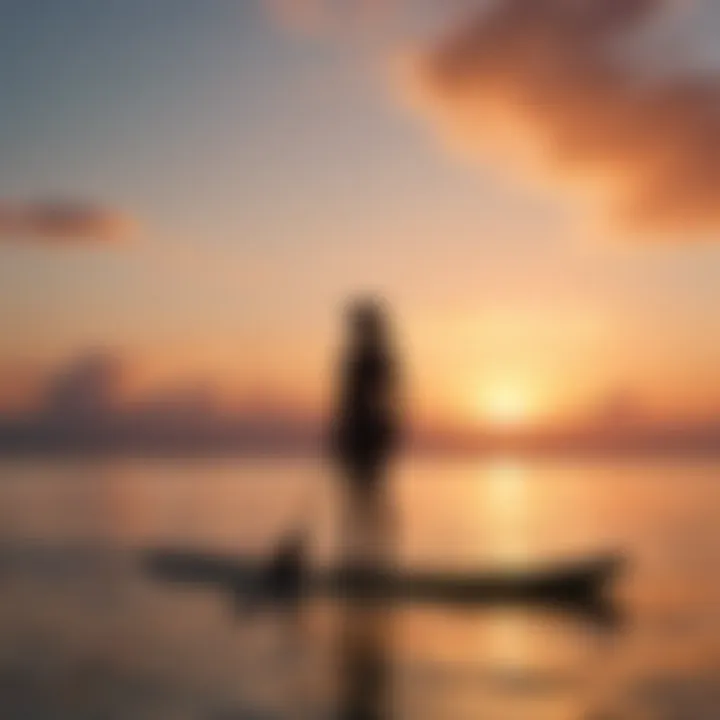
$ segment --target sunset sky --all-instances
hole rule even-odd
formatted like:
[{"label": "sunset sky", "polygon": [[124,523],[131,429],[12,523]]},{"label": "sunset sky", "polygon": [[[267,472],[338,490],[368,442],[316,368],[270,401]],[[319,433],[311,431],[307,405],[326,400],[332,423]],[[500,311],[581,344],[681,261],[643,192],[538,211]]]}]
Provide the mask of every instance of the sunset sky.
[{"label": "sunset sky", "polygon": [[3,4],[0,43],[0,406],[11,408],[32,401],[45,374],[94,348],[107,348],[127,362],[129,395],[180,384],[210,383],[229,404],[273,402],[316,414],[326,405],[344,301],[357,292],[379,292],[393,309],[400,349],[407,365],[407,401],[423,423],[464,426],[542,421],[597,411],[618,394],[652,416],[720,416],[720,49],[720,10],[714,2],[639,0],[527,0],[328,3],[238,0],[12,0]]}]

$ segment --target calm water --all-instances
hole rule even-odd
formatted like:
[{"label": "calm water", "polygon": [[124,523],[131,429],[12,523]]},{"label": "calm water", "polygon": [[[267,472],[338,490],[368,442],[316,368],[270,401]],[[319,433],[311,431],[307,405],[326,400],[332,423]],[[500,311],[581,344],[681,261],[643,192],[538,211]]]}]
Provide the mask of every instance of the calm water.
[{"label": "calm water", "polygon": [[[614,629],[601,628],[582,618],[540,609],[489,608],[458,611],[440,607],[398,606],[384,610],[349,609],[316,600],[292,618],[272,612],[240,613],[231,598],[212,591],[162,584],[142,573],[137,551],[160,544],[264,554],[285,529],[305,520],[313,527],[313,556],[319,565],[333,556],[338,532],[338,496],[327,468],[313,461],[165,461],[1,462],[0,474],[0,716],[5,720],[165,719],[350,718],[355,693],[383,695],[391,709],[386,716],[416,720],[458,718],[557,720],[712,720],[720,715],[720,464],[647,462],[592,464],[545,462],[528,464],[506,460],[468,462],[406,461],[396,472],[391,493],[398,531],[397,561],[407,566],[463,568],[518,565],[611,549],[623,550],[631,562],[615,593],[625,620]],[[366,639],[359,654],[353,632]]]}]

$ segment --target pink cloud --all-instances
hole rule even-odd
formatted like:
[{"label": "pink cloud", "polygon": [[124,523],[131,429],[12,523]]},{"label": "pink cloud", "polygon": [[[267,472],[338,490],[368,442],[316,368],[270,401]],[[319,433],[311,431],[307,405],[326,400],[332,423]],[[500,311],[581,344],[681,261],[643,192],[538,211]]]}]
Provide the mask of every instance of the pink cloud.
[{"label": "pink cloud", "polygon": [[0,240],[23,242],[29,241],[50,244],[93,243],[103,244],[125,241],[131,238],[137,231],[137,225],[133,219],[118,210],[86,203],[55,201],[27,202],[0,202]]}]

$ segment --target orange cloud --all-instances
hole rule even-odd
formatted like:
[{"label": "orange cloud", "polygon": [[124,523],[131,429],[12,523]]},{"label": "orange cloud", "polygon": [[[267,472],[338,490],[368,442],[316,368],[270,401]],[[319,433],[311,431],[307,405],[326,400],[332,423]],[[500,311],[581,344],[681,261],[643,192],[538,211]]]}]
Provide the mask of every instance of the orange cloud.
[{"label": "orange cloud", "polygon": [[127,240],[137,232],[137,225],[133,219],[116,210],[84,203],[62,202],[36,202],[18,203],[0,201],[0,240],[27,241],[36,241],[51,244],[60,244],[80,242],[97,243],[110,243]]},{"label": "orange cloud", "polygon": [[621,229],[652,233],[714,231],[720,227],[720,76],[662,71],[647,57],[639,58],[639,31],[659,17],[666,4],[663,0],[499,0],[467,17],[454,31],[412,58],[410,78],[421,108],[435,120],[446,137],[507,164],[511,154],[521,159],[524,171],[540,169],[542,177],[596,193],[608,218]]}]

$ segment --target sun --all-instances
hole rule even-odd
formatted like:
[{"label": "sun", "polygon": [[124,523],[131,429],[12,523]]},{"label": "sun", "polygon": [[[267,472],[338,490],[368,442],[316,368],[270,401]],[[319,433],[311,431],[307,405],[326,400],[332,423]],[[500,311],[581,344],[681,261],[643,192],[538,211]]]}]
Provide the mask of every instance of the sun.
[{"label": "sun", "polygon": [[487,423],[495,427],[510,428],[522,426],[530,421],[532,413],[532,404],[528,393],[518,386],[508,385],[500,385],[490,388],[482,394],[479,402],[482,419]]}]

